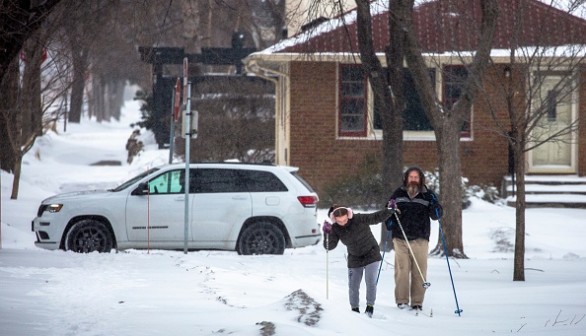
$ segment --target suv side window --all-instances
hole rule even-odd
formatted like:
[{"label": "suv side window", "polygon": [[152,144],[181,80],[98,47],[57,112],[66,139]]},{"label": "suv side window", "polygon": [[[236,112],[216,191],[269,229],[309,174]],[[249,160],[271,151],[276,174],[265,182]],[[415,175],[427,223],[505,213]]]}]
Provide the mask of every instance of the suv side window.
[{"label": "suv side window", "polygon": [[271,172],[262,171],[246,170],[241,170],[239,173],[242,181],[245,183],[249,192],[284,192],[288,191],[287,187],[283,184],[281,180]]},{"label": "suv side window", "polygon": [[183,179],[184,171],[180,170],[172,170],[164,173],[156,177],[149,181],[149,190],[151,194],[168,194],[183,193]]},{"label": "suv side window", "polygon": [[192,187],[190,192],[203,193],[217,193],[240,192],[284,192],[288,191],[287,187],[283,184],[281,180],[271,172],[250,170],[222,169],[196,169],[191,172],[190,183]]},{"label": "suv side window", "polygon": [[199,193],[217,193],[240,192],[247,192],[246,187],[242,180],[238,178],[237,170],[229,169],[196,169],[194,174],[192,176],[194,181],[190,181],[194,192]]}]

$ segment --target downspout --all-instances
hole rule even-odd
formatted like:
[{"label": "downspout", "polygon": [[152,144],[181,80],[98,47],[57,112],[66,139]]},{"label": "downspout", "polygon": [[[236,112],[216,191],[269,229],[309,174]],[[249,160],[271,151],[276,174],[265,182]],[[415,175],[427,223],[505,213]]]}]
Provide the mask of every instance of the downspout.
[{"label": "downspout", "polygon": [[253,60],[249,62],[245,62],[245,70],[267,80],[272,81],[275,85],[275,116],[276,120],[275,127],[275,164],[280,165],[290,165],[288,140],[289,131],[287,127],[286,117],[287,113],[286,108],[282,99],[282,86],[281,78],[287,78],[288,74],[269,68],[260,66],[256,60]]}]

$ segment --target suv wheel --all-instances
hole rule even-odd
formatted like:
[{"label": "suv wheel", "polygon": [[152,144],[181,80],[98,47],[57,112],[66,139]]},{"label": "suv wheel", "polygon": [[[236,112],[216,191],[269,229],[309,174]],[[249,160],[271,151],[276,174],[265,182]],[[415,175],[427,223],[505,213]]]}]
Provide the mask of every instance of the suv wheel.
[{"label": "suv wheel", "polygon": [[75,252],[84,253],[94,252],[96,251],[101,253],[110,251],[113,247],[113,238],[111,233],[108,229],[105,224],[99,221],[91,219],[85,219],[74,224],[66,235],[65,246],[65,250],[70,250]]},{"label": "suv wheel", "polygon": [[285,245],[285,237],[279,228],[275,225],[269,222],[257,222],[246,227],[242,233],[237,246],[237,250],[238,254],[243,255],[268,254],[277,254],[281,255],[284,253]]}]

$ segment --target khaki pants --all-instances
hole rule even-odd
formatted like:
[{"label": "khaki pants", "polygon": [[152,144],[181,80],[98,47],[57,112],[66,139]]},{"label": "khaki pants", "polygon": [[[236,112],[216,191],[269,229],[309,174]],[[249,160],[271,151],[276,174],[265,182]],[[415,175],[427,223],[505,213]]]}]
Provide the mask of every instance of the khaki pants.
[{"label": "khaki pants", "polygon": [[[401,239],[394,238],[393,241],[395,252],[395,265],[394,269],[395,285],[395,299],[398,304],[422,305],[426,289],[423,286],[423,279],[411,255],[406,241]],[[412,250],[424,278],[426,279],[427,267],[427,258],[429,250],[429,242],[423,238],[409,241]]]}]

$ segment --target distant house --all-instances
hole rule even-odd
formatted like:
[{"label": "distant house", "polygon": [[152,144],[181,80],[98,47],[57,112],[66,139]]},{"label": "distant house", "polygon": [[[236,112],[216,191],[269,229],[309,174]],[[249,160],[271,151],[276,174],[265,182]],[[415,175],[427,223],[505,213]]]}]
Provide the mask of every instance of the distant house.
[{"label": "distant house", "polygon": [[[276,90],[276,163],[299,166],[303,176],[321,193],[331,183],[352,176],[366,163],[381,157],[381,126],[365,73],[361,70],[356,33],[355,10],[338,17],[322,22],[265,50],[252,54],[244,60],[247,70],[273,80]],[[513,88],[516,102],[527,102],[529,79],[521,73],[533,73],[534,64],[511,63],[510,52],[515,40],[519,47],[581,45],[583,57],[586,44],[586,21],[536,0],[499,0],[499,17],[493,47],[493,60],[484,82],[484,91],[475,101],[465,128],[461,132],[462,175],[468,178],[471,184],[492,184],[498,187],[510,170],[508,144],[502,133],[495,128],[492,115],[505,124],[508,120],[506,95],[497,91],[506,84]],[[435,81],[438,94],[444,104],[452,103],[459,95],[458,79],[467,73],[455,52],[475,50],[480,22],[479,0],[463,1],[427,1],[415,8],[413,19],[421,47],[430,65],[430,75]],[[546,122],[559,128],[580,120],[579,128],[562,141],[552,142],[528,152],[528,174],[569,174],[586,177],[586,68],[569,69],[562,62],[556,67],[539,73],[543,80],[542,93],[552,95],[556,93],[555,85],[563,78],[573,78],[580,84],[564,100],[554,101]],[[434,133],[418,103],[418,98],[406,76],[409,104],[404,126],[404,165],[418,165],[428,170],[435,170],[438,160]],[[384,50],[388,42],[388,10],[383,7],[388,1],[374,1],[371,7],[374,46],[381,62],[385,64]],[[550,50],[551,55],[542,59],[563,61],[562,56]],[[556,128],[548,127],[549,133]]]}]

